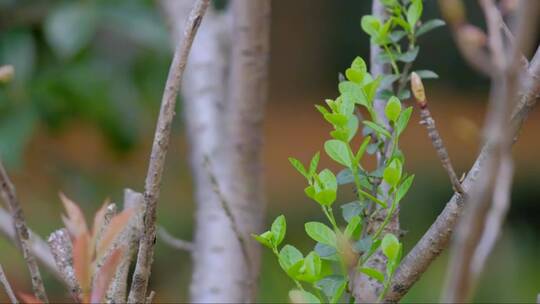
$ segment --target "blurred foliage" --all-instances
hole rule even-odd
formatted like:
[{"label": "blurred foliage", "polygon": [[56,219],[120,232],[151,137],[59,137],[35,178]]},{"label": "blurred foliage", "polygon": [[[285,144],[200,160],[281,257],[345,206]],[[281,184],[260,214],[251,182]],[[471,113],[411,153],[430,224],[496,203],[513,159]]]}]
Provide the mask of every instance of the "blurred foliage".
[{"label": "blurred foliage", "polygon": [[134,146],[139,139],[139,126],[145,112],[158,102],[167,67],[170,47],[168,33],[152,0],[83,1],[1,0],[0,5],[1,14],[0,33],[0,64],[14,64],[16,72],[14,82],[0,88],[0,152],[8,164],[15,165],[20,163],[22,149],[37,128],[44,127],[56,133],[73,121],[78,120],[96,125],[117,152],[123,152]]}]

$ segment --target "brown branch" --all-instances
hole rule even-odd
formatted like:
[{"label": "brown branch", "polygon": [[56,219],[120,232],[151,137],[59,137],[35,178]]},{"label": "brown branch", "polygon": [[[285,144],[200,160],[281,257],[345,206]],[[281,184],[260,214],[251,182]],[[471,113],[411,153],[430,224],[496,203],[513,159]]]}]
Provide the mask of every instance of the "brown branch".
[{"label": "brown branch", "polygon": [[[464,207],[462,198],[459,194],[455,193],[446,205],[444,209],[421,239],[405,257],[399,267],[394,277],[392,285],[384,301],[392,302],[396,302],[400,300],[428,268],[431,264],[447,246],[458,219],[461,215]],[[523,123],[527,118],[531,110],[535,107],[538,93],[540,95],[540,47],[536,53],[527,70],[527,76],[521,84],[521,96],[520,101],[513,111],[512,119],[509,127],[510,133],[516,141]],[[481,171],[485,165],[485,161],[493,152],[493,147],[485,144],[462,184],[465,192],[474,187]]]},{"label": "brown branch", "polygon": [[158,239],[164,243],[165,244],[175,249],[191,252],[194,250],[194,246],[192,242],[190,242],[183,240],[179,239],[175,237],[167,231],[164,227],[160,226],[158,229]]},{"label": "brown branch", "polygon": [[[489,46],[492,54],[494,70],[492,77],[492,84],[489,109],[485,126],[486,143],[492,146],[493,153],[487,158],[477,183],[466,200],[466,212],[458,227],[451,253],[447,283],[444,294],[443,301],[448,302],[467,302],[472,295],[484,264],[473,264],[477,259],[479,247],[483,236],[486,232],[486,222],[494,201],[500,199],[495,196],[500,189],[495,188],[501,182],[503,187],[510,191],[512,176],[512,164],[511,151],[512,137],[507,126],[511,106],[517,104],[519,71],[521,70],[521,52],[526,41],[532,40],[533,32],[529,27],[529,21],[524,20],[528,18],[536,19],[535,15],[525,16],[531,12],[536,12],[529,1],[522,3],[518,20],[521,20],[517,29],[516,43],[507,56],[504,47],[500,25],[500,14],[494,0],[479,0],[487,21],[489,37]],[[503,193],[503,200],[507,197],[510,193]]]},{"label": "brown branch", "polygon": [[222,208],[230,221],[232,229],[240,245],[242,253],[244,257],[247,266],[250,271],[252,269],[251,260],[248,251],[247,241],[245,239],[239,227],[239,225],[232,211],[231,206],[221,191],[217,179],[212,170],[210,160],[205,154],[204,159],[204,164],[211,182],[213,190],[218,197]]},{"label": "brown branch", "polygon": [[128,303],[142,303],[146,297],[146,292],[152,264],[156,234],[156,218],[158,197],[167,153],[177,97],[190,49],[205,12],[209,4],[209,0],[198,0],[194,5],[185,27],[183,39],[176,49],[166,83],[150,158],[148,171],[146,176],[144,197],[145,203],[144,232],[140,240],[136,266],[133,276],[132,284],[128,299]]},{"label": "brown branch", "polygon": [[0,193],[3,199],[10,208],[19,245],[31,276],[32,285],[35,296],[42,302],[47,303],[48,299],[45,290],[41,276],[36,260],[30,249],[30,234],[24,218],[24,214],[16,196],[15,189],[9,178],[0,159]]},{"label": "brown branch", "polygon": [[459,180],[450,160],[448,152],[436,127],[435,122],[428,108],[428,102],[426,98],[423,84],[421,79],[414,71],[411,76],[411,90],[420,109],[421,120],[420,124],[425,125],[428,132],[428,135],[435,149],[444,169],[445,169],[450,179],[454,191],[463,195],[464,191]]},{"label": "brown branch", "polygon": [[7,278],[1,265],[0,266],[0,285],[1,283],[8,297],[12,304],[17,304],[19,303]]}]

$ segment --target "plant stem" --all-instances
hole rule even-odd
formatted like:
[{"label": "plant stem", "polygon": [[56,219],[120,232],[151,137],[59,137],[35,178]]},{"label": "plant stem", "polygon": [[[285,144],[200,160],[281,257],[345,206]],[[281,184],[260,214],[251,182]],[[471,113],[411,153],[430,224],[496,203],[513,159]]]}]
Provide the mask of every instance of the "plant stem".
[{"label": "plant stem", "polygon": [[387,45],[382,46],[388,55],[391,61],[391,65],[393,69],[395,74],[398,75],[400,74],[400,72],[393,55],[391,53]]},{"label": "plant stem", "polygon": [[397,205],[397,202],[395,194],[393,199],[391,207],[386,216],[382,224],[381,224],[376,232],[373,237],[373,240],[376,240],[380,235],[383,231],[392,217]]}]

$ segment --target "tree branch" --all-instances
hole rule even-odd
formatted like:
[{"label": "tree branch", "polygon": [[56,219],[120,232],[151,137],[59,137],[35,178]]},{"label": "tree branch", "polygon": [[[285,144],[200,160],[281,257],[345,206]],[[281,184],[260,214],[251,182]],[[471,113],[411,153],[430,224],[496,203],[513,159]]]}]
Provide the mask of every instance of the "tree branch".
[{"label": "tree branch", "polygon": [[411,89],[418,105],[420,106],[421,124],[425,125],[428,132],[428,135],[436,151],[444,169],[447,171],[454,191],[463,195],[464,191],[459,180],[450,160],[448,152],[436,127],[434,121],[428,108],[428,102],[425,96],[425,90],[421,79],[414,71],[411,76]]},{"label": "tree branch", "polygon": [[160,226],[158,229],[158,234],[159,238],[158,239],[160,240],[165,244],[175,249],[191,252],[195,249],[193,243],[183,240],[179,239],[175,237],[167,231],[164,227]]},{"label": "tree branch", "polygon": [[6,293],[12,304],[18,304],[18,301],[9,282],[6,277],[3,269],[1,265],[0,266],[0,285],[1,283]]},{"label": "tree branch", "polygon": [[67,283],[70,292],[73,298],[78,300],[82,299],[82,291],[78,281],[77,281],[73,265],[73,252],[72,243],[68,231],[64,228],[57,230],[51,234],[48,240],[49,246],[54,258],[57,267],[63,276],[63,280]]},{"label": "tree branch", "polygon": [[28,228],[25,221],[23,212],[15,193],[15,189],[9,178],[0,159],[0,193],[3,199],[9,207],[11,212],[16,233],[17,239],[19,245],[31,276],[32,285],[35,296],[42,302],[47,303],[48,299],[45,290],[41,276],[36,260],[30,249],[30,236]]},{"label": "tree branch", "polygon": [[[458,219],[461,215],[464,207],[462,197],[458,194],[454,194],[441,213],[429,229],[420,240],[403,260],[394,277],[391,289],[384,301],[395,302],[399,301],[427,269],[432,262],[447,246]],[[538,94],[540,94],[540,47],[538,49],[526,72],[527,76],[520,83],[520,101],[514,109],[511,121],[510,122],[509,131],[513,138],[514,143],[517,139],[521,127],[531,110],[535,107]],[[482,149],[475,162],[462,184],[463,188],[466,193],[471,189],[476,186],[477,179],[485,164],[486,159],[492,155],[493,149],[492,145],[486,144]]]},{"label": "tree branch", "polygon": [[179,87],[186,64],[188,55],[196,33],[209,4],[209,0],[197,0],[189,16],[182,41],[176,49],[170,69],[165,88],[150,158],[148,171],[145,184],[145,191],[144,195],[145,203],[144,232],[139,244],[139,250],[128,301],[130,303],[140,303],[145,301],[147,288],[153,257],[156,234],[156,216],[159,193],[169,141]]}]

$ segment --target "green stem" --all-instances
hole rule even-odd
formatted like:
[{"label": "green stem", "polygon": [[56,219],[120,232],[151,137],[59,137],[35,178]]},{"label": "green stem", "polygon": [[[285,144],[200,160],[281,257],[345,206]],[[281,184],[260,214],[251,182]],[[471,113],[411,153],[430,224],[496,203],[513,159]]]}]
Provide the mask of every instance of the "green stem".
[{"label": "green stem", "polygon": [[387,45],[382,46],[388,55],[391,61],[391,64],[394,71],[394,74],[399,75],[400,73],[399,69],[394,58],[394,57],[390,51]]},{"label": "green stem", "polygon": [[373,237],[373,240],[376,240],[380,235],[389,222],[395,210],[397,205],[396,201],[396,197],[394,194],[394,199],[393,199],[391,207],[386,216],[382,224],[381,224],[376,232]]},{"label": "green stem", "polygon": [[324,213],[332,225],[336,232],[341,230],[337,227],[337,223],[333,214],[333,209],[332,211],[331,207],[327,209],[327,207],[325,206],[321,206],[322,209]]}]

